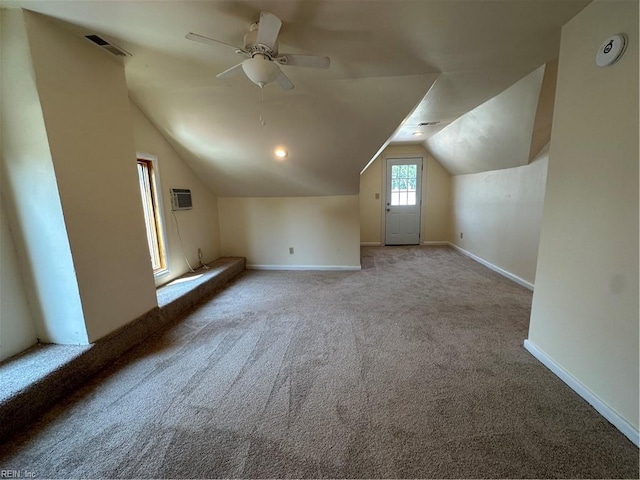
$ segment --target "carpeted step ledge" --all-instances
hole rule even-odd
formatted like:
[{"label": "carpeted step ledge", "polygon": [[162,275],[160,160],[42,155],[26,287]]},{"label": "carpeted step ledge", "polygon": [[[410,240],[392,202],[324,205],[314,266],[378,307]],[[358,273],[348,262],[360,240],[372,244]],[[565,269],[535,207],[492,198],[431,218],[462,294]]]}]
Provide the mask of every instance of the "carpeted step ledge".
[{"label": "carpeted step ledge", "polygon": [[238,257],[223,257],[203,268],[187,274],[157,289],[158,306],[114,332],[90,345],[69,345],[39,344],[0,363],[0,442],[23,428],[50,408],[62,397],[74,391],[104,368],[114,362],[118,357],[156,332],[182,317],[192,309],[210,297],[232,279],[244,271],[246,267],[246,259]]}]

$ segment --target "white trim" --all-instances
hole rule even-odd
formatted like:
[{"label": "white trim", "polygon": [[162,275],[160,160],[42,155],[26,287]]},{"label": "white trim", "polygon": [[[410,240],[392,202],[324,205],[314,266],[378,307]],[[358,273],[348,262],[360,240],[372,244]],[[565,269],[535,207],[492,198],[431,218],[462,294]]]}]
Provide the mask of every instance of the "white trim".
[{"label": "white trim", "polygon": [[437,246],[446,245],[451,245],[450,242],[446,241],[423,241],[422,244],[423,245]]},{"label": "white trim", "polygon": [[352,266],[348,265],[263,265],[247,264],[245,268],[253,270],[264,270],[293,271],[361,271],[361,265],[356,265]]},{"label": "white trim", "polygon": [[362,242],[361,241],[360,246],[382,246],[382,243],[380,242]]},{"label": "white trim", "polygon": [[534,291],[534,285],[527,281],[477,256],[463,249],[457,245],[453,243],[448,244],[463,254],[469,257],[496,272],[502,275],[520,285],[530,290]]},{"label": "white trim", "polygon": [[166,275],[170,273],[168,268],[166,266],[165,268],[158,270],[154,272],[154,278],[158,278]]},{"label": "white trim", "polygon": [[160,234],[164,249],[164,255],[165,267],[154,272],[154,280],[170,273],[169,265],[170,263],[170,256],[168,238],[165,225],[167,219],[165,215],[163,196],[164,194],[161,183],[161,173],[157,155],[136,151],[136,160],[140,159],[152,162],[154,175],[153,181],[154,180],[156,191],[157,208],[160,219]]},{"label": "white trim", "polygon": [[640,446],[640,433],[636,428],[623,418],[608,405],[572,375],[548,356],[532,342],[526,338],[523,343],[524,348],[586,401],[599,413],[637,446]]}]

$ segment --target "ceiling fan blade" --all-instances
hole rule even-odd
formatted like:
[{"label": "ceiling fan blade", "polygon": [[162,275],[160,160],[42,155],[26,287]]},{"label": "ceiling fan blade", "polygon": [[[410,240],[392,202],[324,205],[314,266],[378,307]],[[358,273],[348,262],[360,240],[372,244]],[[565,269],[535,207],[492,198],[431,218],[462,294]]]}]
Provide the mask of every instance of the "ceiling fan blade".
[{"label": "ceiling fan blade", "polygon": [[276,45],[278,35],[283,22],[278,17],[271,13],[267,12],[261,12],[258,27],[258,32],[256,40],[256,43],[266,45],[273,49]]},{"label": "ceiling fan blade", "polygon": [[216,78],[228,78],[234,76],[238,73],[242,71],[242,62],[216,75]]},{"label": "ceiling fan blade", "polygon": [[243,53],[241,54],[250,55],[245,50],[239,47],[217,40],[204,36],[194,33],[189,32],[185,37],[187,39],[208,45],[221,45],[235,49],[237,53]]},{"label": "ceiling fan blade", "polygon": [[290,90],[294,88],[293,84],[286,75],[282,72],[281,71],[279,75],[276,79],[275,82],[279,85],[282,90]]},{"label": "ceiling fan blade", "polygon": [[279,64],[289,66],[296,66],[316,68],[327,69],[330,65],[330,57],[325,57],[308,55],[286,54],[281,54],[276,59]]}]

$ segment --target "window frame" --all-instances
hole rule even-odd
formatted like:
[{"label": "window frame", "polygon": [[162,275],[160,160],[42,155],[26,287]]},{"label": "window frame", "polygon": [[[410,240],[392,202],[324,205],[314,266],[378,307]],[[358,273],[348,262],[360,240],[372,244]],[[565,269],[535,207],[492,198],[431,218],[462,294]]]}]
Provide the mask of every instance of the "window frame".
[{"label": "window frame", "polygon": [[[148,154],[137,152],[136,157],[136,172],[138,167],[138,164],[142,162],[150,166],[150,181],[152,205],[159,254],[160,266],[153,269],[154,278],[160,277],[169,273],[168,262],[168,257],[164,216],[163,199],[161,193],[159,166],[156,156]],[[148,235],[146,224],[145,221],[145,234]],[[140,181],[138,176],[138,183],[140,187]],[[143,201],[141,196],[141,202]]]}]

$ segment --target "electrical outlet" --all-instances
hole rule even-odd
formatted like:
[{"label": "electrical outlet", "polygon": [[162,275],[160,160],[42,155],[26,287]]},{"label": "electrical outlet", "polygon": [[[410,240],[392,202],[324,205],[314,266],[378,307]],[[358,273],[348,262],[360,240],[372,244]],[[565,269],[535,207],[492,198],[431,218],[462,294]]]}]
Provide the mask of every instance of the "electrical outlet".
[{"label": "electrical outlet", "polygon": [[463,232],[460,232],[460,238],[463,239]]},{"label": "electrical outlet", "polygon": [[380,199],[380,193],[375,193],[375,199],[378,200]]},{"label": "electrical outlet", "polygon": [[290,255],[294,254],[294,247],[289,247],[289,254],[292,254]]}]

